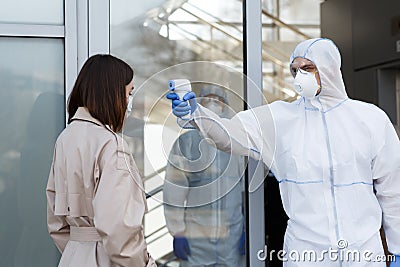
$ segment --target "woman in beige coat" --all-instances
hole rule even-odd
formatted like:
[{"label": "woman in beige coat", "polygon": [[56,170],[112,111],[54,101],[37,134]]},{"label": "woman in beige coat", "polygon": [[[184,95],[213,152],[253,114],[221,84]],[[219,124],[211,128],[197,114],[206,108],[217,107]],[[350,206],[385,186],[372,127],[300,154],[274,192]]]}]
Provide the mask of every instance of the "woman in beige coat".
[{"label": "woman in beige coat", "polygon": [[48,206],[47,220],[49,232],[62,255],[59,266],[77,266],[81,267],[102,266],[156,266],[153,259],[149,256],[143,233],[142,220],[147,207],[141,179],[131,154],[127,151],[128,147],[117,133],[122,129],[129,98],[133,89],[133,70],[123,61],[110,55],[95,55],[87,60],[79,74],[68,102],[69,124],[56,141],[53,159],[46,191]]}]

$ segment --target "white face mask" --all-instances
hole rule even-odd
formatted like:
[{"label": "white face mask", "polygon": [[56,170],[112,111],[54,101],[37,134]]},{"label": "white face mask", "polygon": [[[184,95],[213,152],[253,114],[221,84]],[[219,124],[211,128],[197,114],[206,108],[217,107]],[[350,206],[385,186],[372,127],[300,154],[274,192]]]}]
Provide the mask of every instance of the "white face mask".
[{"label": "white face mask", "polygon": [[215,102],[211,102],[207,104],[204,106],[208,109],[209,109],[218,115],[221,115],[223,112],[223,107],[219,104]]},{"label": "white face mask", "polygon": [[132,110],[133,106],[133,96],[130,95],[128,99],[127,111],[128,115]]},{"label": "white face mask", "polygon": [[294,87],[296,92],[300,95],[307,98],[314,98],[320,88],[317,81],[314,73],[303,71],[305,70],[298,69],[297,73],[294,79]]}]

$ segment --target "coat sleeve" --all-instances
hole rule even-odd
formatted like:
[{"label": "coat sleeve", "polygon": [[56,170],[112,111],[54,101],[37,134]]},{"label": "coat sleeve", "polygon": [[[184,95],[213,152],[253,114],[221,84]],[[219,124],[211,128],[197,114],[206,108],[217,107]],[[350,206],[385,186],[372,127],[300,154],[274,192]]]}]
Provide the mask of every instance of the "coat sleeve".
[{"label": "coat sleeve", "polygon": [[115,264],[121,266],[146,266],[149,260],[142,225],[144,214],[147,208],[145,196],[142,183],[137,169],[131,155],[120,149],[115,140],[106,144],[99,159],[99,164],[100,176],[93,201],[94,215],[94,224],[102,239],[105,250],[111,261]]},{"label": "coat sleeve", "polygon": [[53,160],[50,170],[48,182],[46,190],[47,202],[47,220],[48,230],[57,247],[62,254],[69,240],[70,236],[70,230],[69,225],[66,221],[64,216],[59,216],[55,215],[55,200],[56,196],[55,187],[55,180],[54,174],[55,176],[54,166],[56,159],[56,149],[54,149]]},{"label": "coat sleeve", "polygon": [[[269,138],[264,130],[269,129],[274,130],[272,116],[268,111],[260,117],[258,113],[263,109],[265,109],[266,106],[240,112],[231,119],[221,118],[211,111],[198,104],[198,107],[192,116],[193,116],[194,122],[204,138],[209,138],[214,142],[217,148],[223,151],[244,156],[249,156],[257,160],[260,160],[262,155],[269,154],[273,155],[273,149],[272,149],[273,142],[270,142],[271,148],[266,146],[265,145],[264,138],[270,139]],[[271,137],[273,137],[274,132],[272,131]]]},{"label": "coat sleeve", "polygon": [[374,186],[376,191],[376,195],[383,212],[383,226],[387,241],[389,251],[394,254],[399,255],[400,253],[400,141],[393,127],[388,118],[386,118],[386,124],[383,129],[383,135],[379,137],[379,139],[374,141],[377,145],[376,149],[377,153],[373,161],[372,167],[374,182]]},{"label": "coat sleeve", "polygon": [[189,185],[186,173],[182,164],[187,161],[179,150],[179,138],[174,144],[171,150],[168,161],[169,161],[166,168],[165,180],[163,188],[164,212],[167,228],[172,236],[179,235],[184,235],[185,228],[185,203],[189,189]]}]

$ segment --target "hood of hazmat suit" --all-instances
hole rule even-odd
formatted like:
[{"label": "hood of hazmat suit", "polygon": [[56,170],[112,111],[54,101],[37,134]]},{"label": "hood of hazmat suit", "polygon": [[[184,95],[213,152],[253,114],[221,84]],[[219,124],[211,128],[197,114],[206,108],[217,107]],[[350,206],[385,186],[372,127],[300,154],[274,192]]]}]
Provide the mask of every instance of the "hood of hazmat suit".
[{"label": "hood of hazmat suit", "polygon": [[[279,182],[283,206],[289,218],[285,239],[285,249],[288,254],[292,249],[301,253],[307,250],[313,250],[326,266],[349,266],[344,263],[322,255],[324,250],[334,249],[340,252],[349,249],[359,251],[363,262],[362,254],[366,249],[375,255],[384,255],[379,230],[383,224],[389,251],[396,255],[400,252],[400,142],[392,124],[385,112],[374,105],[348,98],[340,69],[341,65],[341,56],[335,44],[329,39],[319,38],[301,42],[294,50],[289,62],[298,57],[305,58],[315,63],[321,79],[321,93],[313,98],[301,98],[291,103],[278,101],[238,113],[231,119],[220,119],[209,110],[200,105],[193,115],[193,119],[203,136],[212,139],[218,148],[262,160],[272,170]],[[289,266],[310,266],[310,261],[301,261]]]},{"label": "hood of hazmat suit", "polygon": [[317,67],[321,80],[321,91],[319,95],[319,100],[324,104],[326,108],[332,107],[337,104],[337,102],[348,98],[346,93],[341,71],[341,57],[338,49],[331,40],[327,39],[318,38],[316,39],[311,39],[303,42],[296,46],[290,58],[290,65],[295,58],[304,58],[313,62]]}]

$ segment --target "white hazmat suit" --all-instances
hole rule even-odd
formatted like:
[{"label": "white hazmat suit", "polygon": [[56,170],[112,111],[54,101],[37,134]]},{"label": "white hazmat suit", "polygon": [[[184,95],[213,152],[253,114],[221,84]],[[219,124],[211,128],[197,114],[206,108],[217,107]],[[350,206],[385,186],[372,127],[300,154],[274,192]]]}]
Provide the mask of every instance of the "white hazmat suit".
[{"label": "white hazmat suit", "polygon": [[[279,181],[283,205],[289,219],[285,236],[286,266],[385,266],[384,262],[374,262],[376,256],[384,254],[379,232],[382,224],[386,234],[389,251],[394,254],[400,254],[400,144],[399,139],[387,115],[375,105],[348,99],[341,73],[341,59],[339,51],[331,40],[319,38],[302,42],[295,49],[291,57],[291,63],[295,57],[303,57],[313,62],[317,67],[321,81],[321,91],[318,96],[311,98],[301,98],[291,103],[280,101],[241,112],[231,119],[222,119],[200,105],[192,115],[195,123],[204,137],[213,139],[219,149],[260,159],[269,166]],[[330,249],[338,251],[338,257],[347,251],[360,251],[360,259],[338,260],[323,252]],[[317,259],[311,261],[296,259],[296,250],[301,256],[306,249],[315,251]],[[366,252],[371,260],[365,259]]]}]

